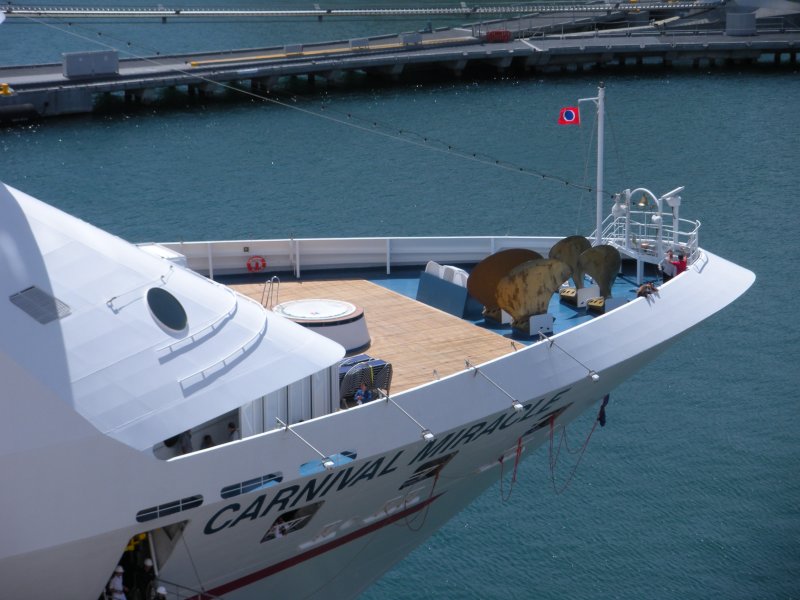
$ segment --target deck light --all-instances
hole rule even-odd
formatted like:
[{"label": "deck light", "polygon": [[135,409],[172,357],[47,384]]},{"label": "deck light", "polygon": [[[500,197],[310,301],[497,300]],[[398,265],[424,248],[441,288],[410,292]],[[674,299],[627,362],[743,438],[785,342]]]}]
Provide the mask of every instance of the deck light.
[{"label": "deck light", "polygon": [[662,196],[662,200],[663,199],[667,200],[671,207],[674,203],[680,203],[681,198],[679,195],[685,188],[685,186],[681,186],[668,192]]},{"label": "deck light", "polygon": [[435,439],[435,435],[429,430],[424,430],[422,433],[422,437],[427,443],[431,443],[436,440]]},{"label": "deck light", "polygon": [[517,412],[518,412],[522,411],[524,407],[523,406],[520,402],[516,401],[515,400],[512,404],[513,409]]},{"label": "deck light", "polygon": [[322,466],[327,470],[331,470],[335,467],[335,463],[332,459],[328,458],[324,460],[323,459]]},{"label": "deck light", "polygon": [[591,378],[593,382],[595,382],[599,381],[600,377],[598,373],[593,370],[592,369],[589,373],[589,377]]}]

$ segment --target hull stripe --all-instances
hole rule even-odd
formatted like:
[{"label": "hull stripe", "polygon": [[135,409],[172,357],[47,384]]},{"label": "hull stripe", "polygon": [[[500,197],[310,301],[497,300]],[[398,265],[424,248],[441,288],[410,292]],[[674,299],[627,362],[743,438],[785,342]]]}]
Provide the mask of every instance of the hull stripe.
[{"label": "hull stripe", "polygon": [[[285,560],[210,590],[206,593],[217,596],[225,594],[292,567],[380,529],[423,509],[442,495],[438,494],[427,499],[414,506],[401,511],[382,520],[378,521],[318,547],[296,555]],[[202,600],[204,596],[200,595],[191,597],[189,600]]]}]

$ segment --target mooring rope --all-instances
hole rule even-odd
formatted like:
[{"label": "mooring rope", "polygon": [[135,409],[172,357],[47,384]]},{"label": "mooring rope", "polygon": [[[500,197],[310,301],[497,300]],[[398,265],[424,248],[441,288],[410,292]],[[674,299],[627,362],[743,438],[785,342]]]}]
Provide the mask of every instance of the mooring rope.
[{"label": "mooring rope", "polygon": [[507,496],[504,491],[504,461],[505,455],[501,455],[499,459],[500,467],[500,493],[502,501],[506,502],[510,499],[517,477],[518,467],[523,447],[522,444],[522,437],[518,438],[511,482]]},{"label": "mooring rope", "polygon": [[[566,491],[573,479],[584,455],[585,451],[592,436],[598,424],[603,427],[606,421],[605,409],[608,403],[609,395],[607,394],[603,399],[596,418],[593,423],[592,427],[580,449],[573,453],[569,448],[566,442],[566,426],[563,427],[559,442],[554,455],[553,450],[554,442],[555,420],[555,415],[550,416],[549,449],[548,453],[550,477],[554,492],[559,495]],[[577,453],[578,457],[567,479],[560,488],[556,485],[555,478],[555,472],[562,445],[566,446],[568,453],[573,454]]]},{"label": "mooring rope", "polygon": [[[434,492],[439,479],[439,475],[441,471],[438,471],[435,477],[428,499],[426,500],[427,504],[423,512],[421,513],[423,517],[421,523],[416,527],[412,527],[412,524],[419,518],[420,514],[419,512],[412,520],[407,515],[404,520],[406,527],[412,532],[417,532],[421,530],[425,523],[432,503],[431,500],[433,497]],[[404,499],[404,511],[408,508],[406,501]]]}]

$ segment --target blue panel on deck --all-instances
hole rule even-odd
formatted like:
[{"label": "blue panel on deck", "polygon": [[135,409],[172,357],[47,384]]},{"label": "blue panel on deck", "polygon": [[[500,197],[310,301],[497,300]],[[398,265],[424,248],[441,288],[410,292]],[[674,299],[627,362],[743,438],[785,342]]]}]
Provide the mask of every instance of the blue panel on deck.
[{"label": "blue panel on deck", "polygon": [[464,316],[467,300],[467,292],[466,288],[445,280],[426,272],[422,272],[420,277],[416,300],[432,306],[450,314],[460,317]]}]

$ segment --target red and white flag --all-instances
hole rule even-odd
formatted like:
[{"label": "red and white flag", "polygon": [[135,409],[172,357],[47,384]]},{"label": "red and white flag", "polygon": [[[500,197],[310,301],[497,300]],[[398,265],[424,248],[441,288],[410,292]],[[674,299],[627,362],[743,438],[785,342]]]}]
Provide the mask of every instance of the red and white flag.
[{"label": "red and white flag", "polygon": [[580,125],[580,113],[578,107],[565,107],[560,110],[558,121],[558,125]]}]

